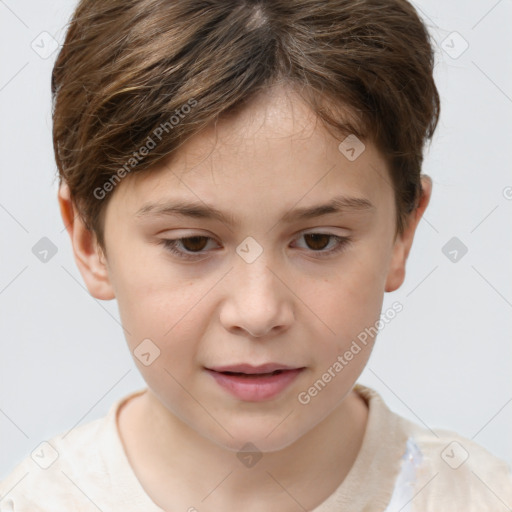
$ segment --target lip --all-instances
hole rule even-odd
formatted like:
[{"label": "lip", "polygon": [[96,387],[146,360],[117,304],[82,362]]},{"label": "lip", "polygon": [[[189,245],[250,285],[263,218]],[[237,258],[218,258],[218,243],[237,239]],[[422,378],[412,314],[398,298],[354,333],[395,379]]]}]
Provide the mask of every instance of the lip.
[{"label": "lip", "polygon": [[229,372],[251,374],[255,374],[270,373],[279,370],[290,370],[297,369],[297,367],[289,366],[283,364],[277,363],[267,363],[256,366],[250,364],[244,363],[239,364],[229,365],[224,366],[207,368],[211,370],[218,372]]},{"label": "lip", "polygon": [[292,367],[278,363],[268,363],[263,365],[255,366],[248,364],[239,364],[205,369],[222,388],[240,400],[252,402],[259,402],[272,399],[277,396],[287,388],[305,368],[303,367]]}]

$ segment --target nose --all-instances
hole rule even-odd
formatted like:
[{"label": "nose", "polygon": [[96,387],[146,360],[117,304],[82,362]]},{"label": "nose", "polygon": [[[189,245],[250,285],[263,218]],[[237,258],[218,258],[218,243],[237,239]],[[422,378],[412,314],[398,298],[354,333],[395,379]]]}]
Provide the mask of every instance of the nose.
[{"label": "nose", "polygon": [[226,297],[222,304],[220,314],[220,320],[226,330],[239,334],[248,334],[253,337],[260,338],[281,333],[290,327],[294,319],[293,292],[285,285],[286,281],[277,269],[269,267],[267,258],[263,257],[264,252],[256,261],[249,263],[242,260],[237,261],[229,279],[226,283]]}]

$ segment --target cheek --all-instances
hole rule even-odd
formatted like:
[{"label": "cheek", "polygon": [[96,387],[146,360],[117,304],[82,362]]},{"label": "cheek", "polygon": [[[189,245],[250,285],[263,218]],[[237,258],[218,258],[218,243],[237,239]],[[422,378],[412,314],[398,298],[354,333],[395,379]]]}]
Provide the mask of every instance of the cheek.
[{"label": "cheek", "polygon": [[198,312],[201,307],[200,297],[206,294],[210,285],[206,282],[194,282],[184,276],[176,266],[166,265],[158,259],[142,261],[136,257],[120,260],[114,270],[115,291],[120,314],[128,344],[132,349],[145,338],[153,339],[157,345],[164,347],[174,339],[184,339],[184,345],[192,334],[191,325],[198,322]]},{"label": "cheek", "polygon": [[304,302],[313,305],[311,309],[321,321],[319,325],[324,325],[324,330],[328,335],[326,339],[333,340],[327,353],[330,358],[346,350],[350,345],[365,329],[375,325],[380,316],[383,300],[385,281],[385,265],[381,256],[371,251],[358,251],[357,255],[345,260],[345,265],[335,269],[335,275],[318,281]]},{"label": "cheek", "polygon": [[346,270],[340,269],[335,278],[319,281],[310,297],[315,311],[322,321],[318,323],[317,336],[318,340],[315,344],[315,362],[310,376],[297,397],[300,407],[304,407],[304,413],[318,418],[332,410],[350,390],[359,377],[370,357],[377,331],[376,327],[381,313],[383,299],[384,275],[382,261],[371,252],[364,254],[359,252],[357,263],[346,264]]},{"label": "cheek", "polygon": [[[178,404],[187,399],[179,383],[191,382],[197,369],[196,360],[199,341],[202,337],[202,319],[207,318],[203,303],[197,298],[204,287],[193,286],[186,282],[181,282],[179,278],[167,281],[163,280],[161,276],[151,270],[145,270],[134,274],[133,272],[124,276],[123,288],[118,297],[120,316],[126,329],[125,337],[135,363],[148,386],[171,403]],[[144,357],[145,352],[151,355]]]}]

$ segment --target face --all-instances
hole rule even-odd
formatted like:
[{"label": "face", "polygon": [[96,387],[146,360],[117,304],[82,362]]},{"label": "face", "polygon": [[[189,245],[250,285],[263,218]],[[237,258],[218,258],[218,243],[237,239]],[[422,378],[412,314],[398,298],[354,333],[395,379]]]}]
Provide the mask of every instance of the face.
[{"label": "face", "polygon": [[[374,340],[369,336],[358,352],[352,347],[360,334],[379,320],[384,292],[389,291],[405,259],[403,239],[395,239],[394,195],[384,159],[369,141],[360,156],[351,162],[338,147],[341,141],[330,135],[297,97],[281,88],[258,98],[241,113],[188,140],[172,159],[151,172],[127,176],[117,187],[105,210],[106,278],[117,300],[130,349],[158,407],[202,436],[228,449],[237,450],[249,440],[265,452],[287,447],[328,417],[349,393],[368,360]],[[185,202],[196,207],[180,212]],[[223,214],[206,216],[212,210]]]}]

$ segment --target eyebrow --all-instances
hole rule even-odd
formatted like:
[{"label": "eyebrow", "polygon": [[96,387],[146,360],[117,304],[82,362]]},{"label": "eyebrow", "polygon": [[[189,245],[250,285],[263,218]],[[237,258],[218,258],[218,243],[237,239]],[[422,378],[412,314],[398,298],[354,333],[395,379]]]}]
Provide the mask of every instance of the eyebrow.
[{"label": "eyebrow", "polygon": [[[214,219],[229,225],[239,225],[239,220],[230,213],[222,211],[214,207],[199,202],[178,200],[174,202],[148,203],[138,210],[135,215],[138,217],[157,216],[180,216],[201,219]],[[306,220],[336,213],[366,213],[375,212],[376,208],[368,199],[360,197],[351,197],[342,195],[334,197],[327,203],[306,207],[295,208],[287,212],[280,218],[279,222],[284,223],[289,223],[295,220]]]}]

